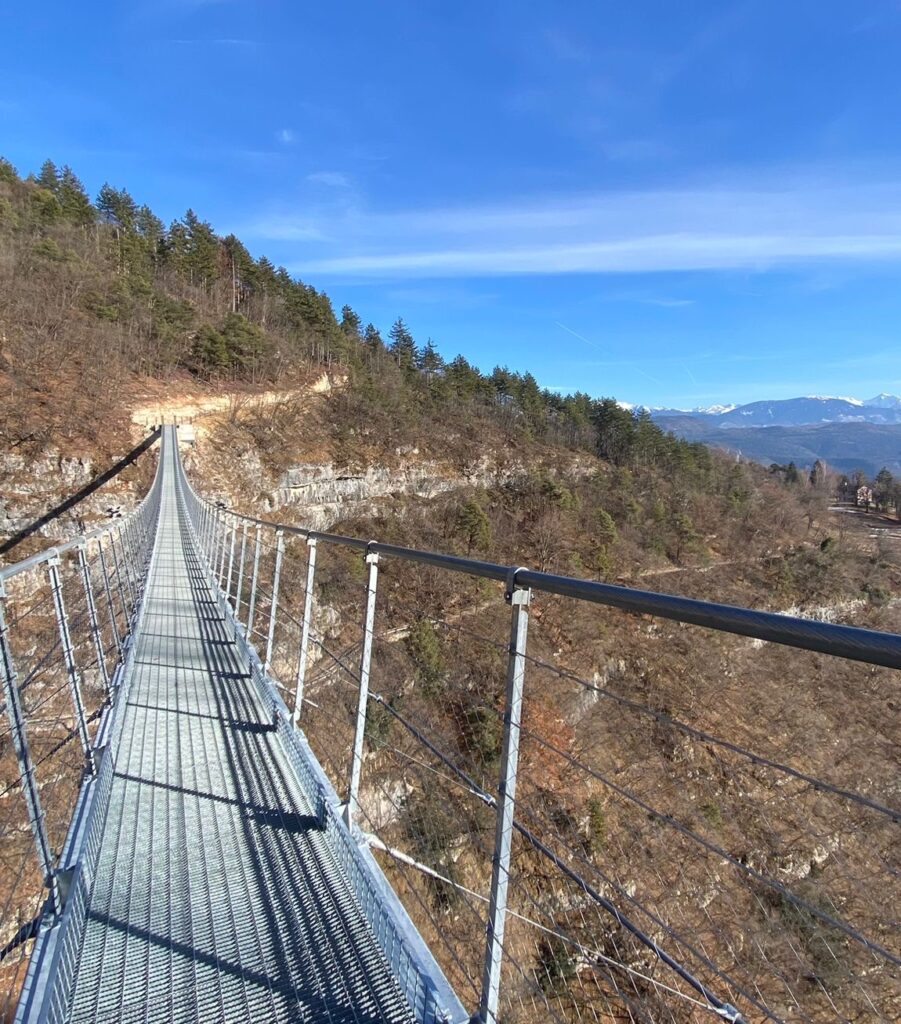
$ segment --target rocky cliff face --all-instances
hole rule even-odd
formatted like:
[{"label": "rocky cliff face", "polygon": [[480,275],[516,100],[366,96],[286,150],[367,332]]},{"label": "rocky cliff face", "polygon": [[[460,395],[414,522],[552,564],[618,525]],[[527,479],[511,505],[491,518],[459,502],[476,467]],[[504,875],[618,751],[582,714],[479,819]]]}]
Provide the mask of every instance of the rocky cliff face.
[{"label": "rocky cliff face", "polygon": [[485,457],[455,475],[437,462],[428,460],[408,463],[398,467],[373,465],[359,471],[339,467],[334,464],[301,464],[285,471],[271,495],[271,510],[287,507],[295,508],[301,513],[304,523],[315,529],[325,529],[341,518],[370,513],[385,499],[401,496],[431,497],[466,486],[488,486],[514,479],[526,472],[522,465],[494,466]]},{"label": "rocky cliff face", "polygon": [[432,498],[441,494],[470,487],[491,487],[517,480],[535,472],[561,473],[567,476],[587,476],[596,471],[598,462],[590,457],[571,454],[564,456],[565,466],[558,455],[534,458],[528,461],[502,452],[483,453],[460,468],[433,458],[424,458],[416,448],[398,450],[391,462],[374,462],[364,467],[343,465],[334,461],[299,460],[274,478],[253,448],[230,452],[226,461],[215,439],[199,438],[197,446],[184,451],[189,475],[205,495],[222,500],[227,506],[277,519],[290,520],[313,529],[326,530],[339,520],[375,514],[384,503],[401,497]]},{"label": "rocky cliff face", "polygon": [[[13,453],[0,453],[0,538],[12,536],[23,530],[90,483],[106,466],[97,466],[91,459],[64,456],[56,451],[49,451],[39,458],[29,458]],[[110,504],[120,505],[124,512],[143,496],[144,486],[137,486],[121,478],[116,478],[44,526],[38,534],[50,540],[68,539],[80,532],[78,523],[103,518]],[[9,558],[14,561],[17,555],[10,554]]]}]

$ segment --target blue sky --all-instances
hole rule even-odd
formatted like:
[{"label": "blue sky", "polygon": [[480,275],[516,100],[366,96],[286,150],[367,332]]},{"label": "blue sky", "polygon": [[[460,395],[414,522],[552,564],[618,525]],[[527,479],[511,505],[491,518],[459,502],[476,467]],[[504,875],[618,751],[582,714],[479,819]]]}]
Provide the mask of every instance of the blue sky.
[{"label": "blue sky", "polygon": [[394,0],[316,4],[285,0],[138,0],[128,3],[3,3],[4,44],[0,50],[0,151],[26,173],[47,157],[71,164],[93,193],[108,179],[171,220],[191,206],[221,232],[236,231],[256,255],[265,254],[384,329],[402,314],[421,343],[431,336],[447,357],[462,352],[485,370],[498,363],[533,371],[543,385],[650,404],[683,406],[810,394],[869,395],[901,390],[901,59],[901,0],[751,0],[584,2]]}]

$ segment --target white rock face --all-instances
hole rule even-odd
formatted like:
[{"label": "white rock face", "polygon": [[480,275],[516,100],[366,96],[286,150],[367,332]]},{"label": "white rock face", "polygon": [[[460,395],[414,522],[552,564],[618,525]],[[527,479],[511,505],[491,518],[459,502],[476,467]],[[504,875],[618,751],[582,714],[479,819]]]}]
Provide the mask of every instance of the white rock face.
[{"label": "white rock face", "polygon": [[301,464],[286,471],[271,496],[271,511],[284,507],[301,509],[304,523],[315,529],[326,529],[340,518],[371,512],[380,501],[394,496],[409,495],[427,498],[465,486],[486,486],[513,479],[525,471],[519,464],[498,469],[486,457],[456,475],[437,462],[425,460],[398,467],[374,465],[360,471],[337,467],[333,464]]},{"label": "white rock face", "polygon": [[[86,485],[97,472],[90,460],[67,458],[51,453],[37,459],[28,459],[13,453],[0,454],[0,478],[2,489],[0,500],[0,534],[12,535],[25,528],[73,492]],[[49,531],[55,537],[74,535],[77,531],[69,513],[54,521]],[[104,505],[109,503],[109,495],[96,494],[89,497],[76,511],[82,513],[99,513]]]}]

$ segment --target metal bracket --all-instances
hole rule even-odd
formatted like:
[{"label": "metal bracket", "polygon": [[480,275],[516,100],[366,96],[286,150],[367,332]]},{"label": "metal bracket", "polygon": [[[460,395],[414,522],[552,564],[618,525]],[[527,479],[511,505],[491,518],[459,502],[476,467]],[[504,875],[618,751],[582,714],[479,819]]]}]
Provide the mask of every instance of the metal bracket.
[{"label": "metal bracket", "polygon": [[519,572],[528,571],[528,567],[522,566],[517,567],[511,567],[508,573],[505,586],[504,600],[509,604],[529,604],[530,592],[528,588],[522,588],[517,585],[516,581],[516,577]]},{"label": "metal bracket", "polygon": [[54,872],[60,903],[60,911],[65,907],[68,901],[75,870],[72,866],[67,868],[59,868]]}]

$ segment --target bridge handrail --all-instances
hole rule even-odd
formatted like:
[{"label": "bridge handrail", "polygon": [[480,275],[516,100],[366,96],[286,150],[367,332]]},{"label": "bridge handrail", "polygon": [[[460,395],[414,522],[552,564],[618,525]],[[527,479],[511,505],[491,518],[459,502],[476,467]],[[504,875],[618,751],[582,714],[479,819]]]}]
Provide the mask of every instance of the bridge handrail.
[{"label": "bridge handrail", "polygon": [[155,501],[162,478],[157,472],[147,493],[139,503],[127,514],[111,519],[104,525],[78,535],[71,540],[53,545],[19,561],[0,567],[0,584],[43,564],[51,559],[76,550],[81,546],[101,538],[117,528],[141,515],[151,501]]},{"label": "bridge handrail", "polygon": [[901,635],[736,606],[537,571],[525,567],[509,566],[463,557],[318,531],[257,518],[234,512],[198,495],[215,512],[225,512],[242,521],[324,543],[346,547],[505,583],[508,591],[520,587],[608,606],[638,614],[645,614],[843,658],[901,670]]}]

